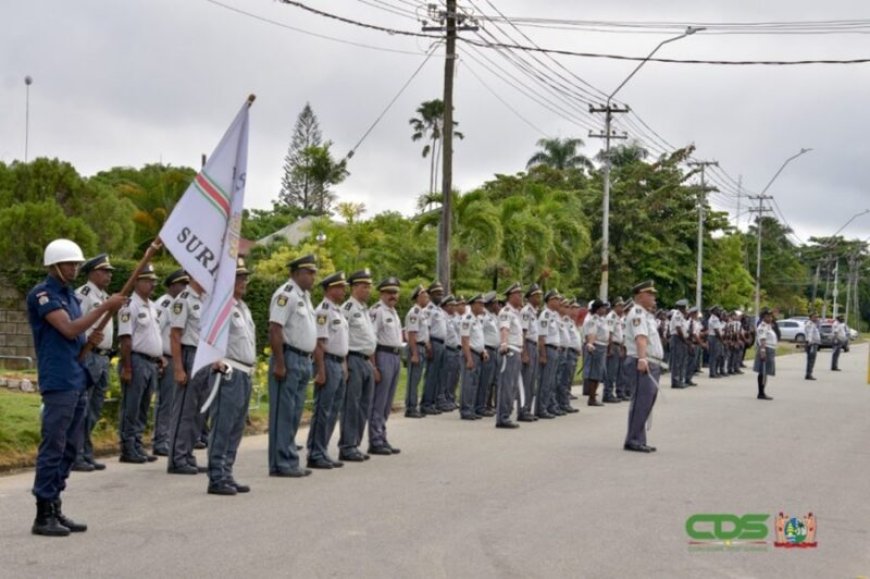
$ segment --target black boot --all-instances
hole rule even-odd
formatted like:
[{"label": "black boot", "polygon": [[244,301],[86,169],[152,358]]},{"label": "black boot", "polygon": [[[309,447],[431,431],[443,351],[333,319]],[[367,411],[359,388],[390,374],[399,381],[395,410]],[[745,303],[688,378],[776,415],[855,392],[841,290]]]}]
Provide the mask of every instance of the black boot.
[{"label": "black boot", "polygon": [[53,504],[55,517],[60,524],[69,529],[69,531],[74,533],[81,532],[85,532],[87,529],[87,525],[82,523],[76,523],[65,516],[62,512],[62,503],[61,499],[56,499]]},{"label": "black boot", "polygon": [[70,529],[59,522],[55,515],[54,505],[52,501],[41,500],[37,500],[37,513],[32,528],[32,533],[37,535],[52,536],[68,536],[70,533]]}]

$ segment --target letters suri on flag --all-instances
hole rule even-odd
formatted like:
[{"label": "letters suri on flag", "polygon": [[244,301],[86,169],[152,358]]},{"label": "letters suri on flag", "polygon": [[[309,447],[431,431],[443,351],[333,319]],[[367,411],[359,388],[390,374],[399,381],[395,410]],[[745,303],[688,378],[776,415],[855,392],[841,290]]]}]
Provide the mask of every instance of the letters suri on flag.
[{"label": "letters suri on flag", "polygon": [[255,97],[251,95],[238,114],[205,165],[178,202],[160,232],[160,239],[180,264],[204,289],[204,310],[200,319],[200,339],[192,370],[193,375],[199,369],[223,358],[226,352],[228,331],[232,309],[235,303],[233,295],[245,188],[247,160],[249,108]]}]

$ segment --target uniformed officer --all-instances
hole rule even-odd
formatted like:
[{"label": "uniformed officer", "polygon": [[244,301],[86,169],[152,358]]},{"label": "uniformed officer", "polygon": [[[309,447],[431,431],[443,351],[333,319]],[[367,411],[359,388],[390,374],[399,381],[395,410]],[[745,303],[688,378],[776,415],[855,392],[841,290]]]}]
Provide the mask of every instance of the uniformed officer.
[{"label": "uniformed officer", "polygon": [[[36,515],[32,528],[34,534],[50,536],[65,536],[72,532],[86,532],[87,526],[67,518],[62,511],[61,493],[66,487],[66,482],[80,445],[88,405],[85,370],[78,357],[86,341],[84,333],[106,313],[117,310],[127,299],[118,293],[106,299],[87,314],[83,316],[71,284],[81,263],[85,261],[79,246],[70,240],[58,239],[48,244],[44,251],[44,265],[47,269],[47,277],[29,292],[26,299],[29,323],[33,334],[42,403],[41,441],[38,449],[33,494],[36,498]],[[97,346],[103,339],[102,331],[92,331],[88,339],[92,345]]]},{"label": "uniformed officer", "polygon": [[395,277],[387,277],[376,286],[380,294],[380,301],[372,307],[370,313],[377,341],[374,378],[375,384],[373,400],[369,420],[369,454],[386,455],[397,454],[401,451],[388,442],[386,424],[391,412],[401,366],[400,355],[402,344],[401,319],[395,309],[398,299],[400,281]]},{"label": "uniformed officer", "polygon": [[[113,323],[110,319],[103,329],[103,340],[83,358],[88,382],[87,392],[89,403],[84,425],[83,442],[72,470],[87,472],[105,469],[105,465],[94,460],[91,434],[100,418],[108,385],[110,359],[112,354],[113,338]],[[81,264],[80,272],[87,276],[87,283],[76,290],[76,294],[80,302],[82,315],[85,315],[92,309],[100,305],[108,296],[106,291],[111,280],[113,270],[107,254],[101,254]],[[86,337],[90,335],[92,327],[86,333]]]},{"label": "uniformed officer", "polygon": [[578,303],[564,298],[560,304],[561,320],[561,326],[564,331],[562,335],[564,339],[564,348],[556,390],[555,405],[550,411],[551,414],[562,415],[579,412],[579,410],[571,406],[570,399],[571,390],[578,363],[578,356],[582,354],[582,345],[575,319],[580,308]]},{"label": "uniformed officer", "polygon": [[771,313],[767,308],[763,308],[760,313],[761,318],[761,322],[758,326],[757,331],[756,353],[754,365],[754,371],[758,373],[758,391],[757,398],[763,400],[772,400],[772,398],[766,394],[767,376],[775,376],[775,360],[777,340],[777,336],[773,328],[773,317]]},{"label": "uniformed officer", "polygon": [[707,324],[707,332],[709,359],[709,374],[710,378],[717,378],[721,377],[720,370],[720,359],[722,355],[722,337],[723,325],[719,317],[719,308],[715,306],[711,309]]},{"label": "uniformed officer", "polygon": [[317,270],[314,255],[306,255],[289,262],[290,280],[275,291],[271,299],[269,336],[271,349],[269,384],[269,476],[298,478],[310,475],[311,471],[300,467],[295,438],[300,423],[306,396],[306,389],[312,373],[312,356],[317,340],[316,319],[310,296]]},{"label": "uniformed officer", "polygon": [[700,356],[702,348],[701,331],[701,325],[698,319],[699,308],[693,306],[687,310],[686,328],[687,346],[687,362],[685,375],[686,379],[685,384],[688,386],[697,386],[697,383],[693,382],[693,378],[700,366]]},{"label": "uniformed officer", "polygon": [[684,299],[680,299],[675,304],[675,308],[671,313],[671,317],[669,323],[670,347],[670,362],[669,367],[671,375],[671,388],[681,389],[685,388],[684,379],[687,351],[687,345],[688,339],[685,328],[685,312],[688,305],[688,300]]},{"label": "uniformed officer", "polygon": [[506,303],[499,313],[499,325],[500,339],[499,352],[502,357],[498,371],[498,380],[496,428],[519,428],[519,424],[512,422],[510,418],[514,402],[518,395],[518,389],[521,372],[521,358],[523,346],[522,319],[521,313],[523,289],[519,283],[514,283],[505,291]]},{"label": "uniformed officer", "polygon": [[810,318],[805,326],[805,331],[806,341],[805,345],[806,355],[806,365],[805,380],[815,380],[813,374],[817,353],[821,343],[821,339],[819,327],[819,317],[817,313],[811,311]]},{"label": "uniformed officer", "polygon": [[532,406],[535,395],[535,386],[537,381],[538,367],[538,317],[543,293],[539,285],[533,283],[525,293],[526,305],[521,309],[524,338],[524,350],[522,356],[522,380],[525,403],[518,408],[518,421],[529,422],[537,420],[532,411]]},{"label": "uniformed officer", "polygon": [[153,462],[157,457],[146,453],[142,439],[146,426],[152,396],[157,387],[160,372],[164,370],[165,361],[162,357],[162,342],[159,321],[159,311],[150,298],[156,285],[157,276],[152,265],[148,264],[137,277],[129,305],[121,309],[119,314],[120,364],[120,375],[122,386],[121,414],[120,423],[121,451],[120,462],[133,463]]},{"label": "uniformed officer", "polygon": [[436,398],[436,408],[442,412],[451,412],[457,408],[454,395],[461,373],[461,361],[459,327],[457,321],[458,300],[451,294],[443,298],[440,304],[446,321],[446,329],[444,359],[442,369],[442,382],[441,395]]},{"label": "uniformed officer", "polygon": [[405,406],[405,416],[411,418],[421,418],[425,416],[418,408],[418,389],[426,362],[432,358],[432,349],[429,339],[429,328],[426,310],[429,303],[429,296],[427,290],[422,285],[418,285],[411,294],[411,299],[414,303],[407,313],[405,319],[405,329],[408,345],[408,361],[407,384]]},{"label": "uniformed officer", "polygon": [[549,412],[550,402],[554,395],[558,377],[558,371],[562,354],[561,331],[561,318],[559,309],[562,298],[556,290],[549,290],[544,297],[545,307],[538,317],[539,336],[538,341],[538,362],[541,367],[539,373],[539,383],[535,406],[535,413],[538,418],[551,419],[556,416]]},{"label": "uniformed officer", "polygon": [[444,293],[443,286],[438,282],[433,282],[427,290],[430,298],[430,302],[425,309],[429,330],[429,337],[431,349],[431,356],[426,367],[423,396],[421,402],[421,414],[441,414],[437,406],[437,401],[443,398],[443,392],[446,376],[444,367],[445,361],[445,341],[447,337],[447,316],[440,306]]},{"label": "uniformed officer", "polygon": [[498,350],[500,341],[498,326],[498,315],[499,307],[496,291],[490,291],[483,295],[482,303],[485,309],[481,315],[485,349],[488,355],[481,365],[480,380],[475,407],[475,414],[485,417],[490,417],[495,415],[494,409],[489,404],[496,382],[497,370],[500,366]]},{"label": "uniformed officer", "polygon": [[[244,258],[240,256],[237,260],[236,274],[233,297],[235,301],[230,320],[225,358],[214,365],[213,370],[230,375],[221,377],[216,395],[211,407],[211,428],[208,447],[208,494],[233,495],[250,492],[248,485],[238,483],[233,476],[233,467],[246,422],[252,389],[251,379],[256,363],[256,335],[255,326],[250,310],[244,300],[250,271],[246,266]],[[212,372],[212,378],[218,378],[216,372]]]},{"label": "uniformed officer", "polygon": [[204,429],[205,415],[200,411],[210,393],[210,368],[200,368],[194,374],[193,367],[199,342],[205,295],[202,287],[195,279],[191,279],[187,288],[181,292],[172,304],[170,314],[170,336],[173,364],[173,372],[176,391],[173,401],[169,437],[168,473],[193,475],[206,470],[198,465],[193,451]]},{"label": "uniformed officer", "polygon": [[371,294],[372,278],[369,269],[364,269],[351,274],[348,279],[351,289],[351,296],[344,304],[341,311],[348,323],[349,339],[349,349],[347,361],[348,374],[345,398],[341,414],[339,448],[339,461],[361,462],[368,459],[370,455],[362,453],[359,449],[366,427],[374,393],[374,358],[377,340],[367,304]]},{"label": "uniformed officer", "polygon": [[653,281],[647,281],[636,285],[632,289],[635,304],[626,317],[626,345],[627,353],[625,362],[629,379],[633,385],[633,394],[629,411],[627,436],[624,445],[625,450],[645,453],[654,452],[656,447],[647,445],[646,433],[648,420],[656,400],[664,353],[653,312],[656,306],[656,292]]},{"label": "uniformed officer", "polygon": [[163,351],[163,356],[166,361],[166,368],[159,378],[155,409],[153,439],[152,445],[154,454],[158,456],[168,456],[169,452],[172,408],[176,389],[172,352],[171,325],[172,305],[175,299],[188,285],[190,278],[182,268],[170,274],[163,282],[167,292],[156,302],[159,313]]},{"label": "uniformed officer", "polygon": [[307,446],[308,453],[307,462],[308,468],[327,469],[342,467],[344,463],[332,459],[328,453],[328,446],[344,399],[347,373],[347,358],[349,349],[348,336],[348,322],[341,312],[340,307],[346,295],[347,285],[346,277],[344,271],[339,271],[321,280],[320,284],[324,292],[324,298],[315,311],[317,327],[317,345],[314,352],[315,374],[314,408],[310,425]]},{"label": "uniformed officer", "polygon": [[846,330],[845,318],[841,315],[836,317],[836,318],[832,325],[832,337],[833,343],[832,347],[831,368],[832,371],[840,371],[838,365],[840,353],[847,343],[848,337]]},{"label": "uniformed officer", "polygon": [[606,403],[619,403],[625,399],[623,386],[621,369],[625,354],[623,317],[624,313],[624,300],[619,296],[614,303],[611,311],[606,315],[605,319],[609,332],[609,339],[606,356],[606,367],[604,389],[602,401]]},{"label": "uniformed officer", "polygon": [[460,407],[460,418],[467,420],[474,420],[484,418],[476,410],[482,365],[489,357],[486,351],[484,339],[483,322],[484,307],[482,293],[470,298],[470,311],[466,312],[460,321],[460,334],[462,346],[463,362],[464,360],[461,382]]},{"label": "uniformed officer", "polygon": [[605,320],[605,316],[609,303],[599,300],[594,300],[590,306],[589,314],[584,321],[584,333],[586,341],[585,347],[583,372],[584,376],[584,392],[588,397],[588,406],[604,406],[596,399],[598,384],[604,380],[606,372],[606,351],[609,340],[609,331]]}]

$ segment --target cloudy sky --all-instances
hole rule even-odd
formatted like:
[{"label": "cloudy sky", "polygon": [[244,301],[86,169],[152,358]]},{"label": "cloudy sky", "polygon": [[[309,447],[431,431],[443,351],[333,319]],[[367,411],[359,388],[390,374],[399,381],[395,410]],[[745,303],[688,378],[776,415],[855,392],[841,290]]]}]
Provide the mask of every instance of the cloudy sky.
[{"label": "cloudy sky", "polygon": [[[337,155],[351,149],[425,58],[430,41],[357,28],[271,0],[219,0],[262,19],[235,12],[210,0],[33,0],[0,2],[0,161],[24,158],[26,75],[30,75],[30,156],[58,157],[74,164],[85,175],[116,165],[140,166],[152,162],[197,166],[200,154],[210,152],[249,92],[259,96],[253,108],[247,206],[267,208],[279,189],[282,162],[298,111],[309,101]],[[664,147],[658,137],[675,146],[695,143],[697,159],[718,160],[723,171],[713,177],[722,190],[712,202],[738,219],[735,181],[741,179],[748,193],[759,193],[786,159],[805,147],[814,149],[791,163],[771,188],[779,213],[801,239],[834,233],[854,214],[870,207],[870,175],[867,104],[870,100],[870,64],[794,66],[714,66],[654,63],[646,64],[617,96],[637,113],[616,125],[656,151]],[[602,121],[586,112],[590,100],[602,101],[636,66],[631,62],[563,56],[522,57],[461,44],[456,83],[456,117],[467,138],[456,145],[455,184],[465,191],[496,174],[521,171],[541,136],[580,137],[587,141],[586,153],[593,156],[602,143],[586,135]],[[575,27],[520,26],[521,33],[502,22],[482,19],[480,33],[462,33],[480,41],[497,38],[569,51],[644,56],[661,41],[679,34],[679,23],[743,23],[870,19],[870,2],[855,0],[727,0],[699,2],[695,0],[616,0],[606,3],[581,3],[574,0],[460,0],[460,6],[481,17],[497,16],[494,6],[511,19],[541,18],[627,23],[674,22],[669,30],[622,28],[620,33]],[[428,187],[428,161],[420,157],[421,144],[411,142],[408,121],[421,101],[442,97],[443,51],[439,48],[361,146],[349,165],[351,176],[336,189],[341,199],[365,202],[370,213],[390,209],[412,213],[416,197]],[[708,29],[663,47],[657,56],[679,59],[735,60],[870,59],[866,34],[785,35],[721,34],[721,26]],[[413,12],[424,16],[423,4],[410,0],[306,0],[306,4],[360,21],[403,30],[419,31]],[[843,233],[852,238],[870,236],[870,213],[855,219]],[[353,45],[306,34],[292,28],[357,44]],[[524,65],[508,59],[527,58]]]}]

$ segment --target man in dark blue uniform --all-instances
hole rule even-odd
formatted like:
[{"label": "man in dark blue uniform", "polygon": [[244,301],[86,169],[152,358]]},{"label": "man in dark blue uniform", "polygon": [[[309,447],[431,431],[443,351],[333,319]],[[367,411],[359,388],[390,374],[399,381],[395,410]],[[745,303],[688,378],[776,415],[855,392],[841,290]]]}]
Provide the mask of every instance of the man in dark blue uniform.
[{"label": "man in dark blue uniform", "polygon": [[[75,279],[79,265],[85,261],[79,246],[70,240],[58,239],[49,243],[44,252],[44,264],[48,271],[48,277],[30,291],[27,297],[28,317],[32,330],[38,363],[38,380],[43,403],[41,440],[38,452],[33,492],[37,500],[37,513],[32,529],[33,534],[52,536],[65,536],[72,532],[85,532],[88,526],[69,520],[62,512],[60,494],[64,489],[82,439],[84,420],[88,405],[85,370],[78,357],[85,342],[84,332],[101,318],[104,313],[118,310],[126,300],[122,294],[113,295],[83,316],[71,283]],[[88,339],[95,345],[103,339],[102,332],[93,330]]]}]

